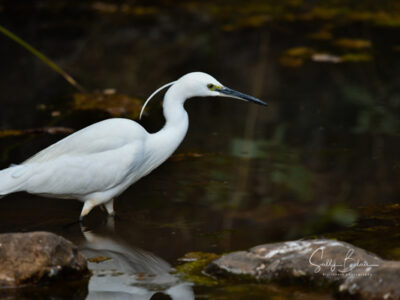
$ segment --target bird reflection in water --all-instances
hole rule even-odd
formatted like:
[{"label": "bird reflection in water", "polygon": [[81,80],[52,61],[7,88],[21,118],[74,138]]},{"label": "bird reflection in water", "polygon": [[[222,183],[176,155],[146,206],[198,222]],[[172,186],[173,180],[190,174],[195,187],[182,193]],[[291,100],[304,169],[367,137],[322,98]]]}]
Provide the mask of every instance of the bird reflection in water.
[{"label": "bird reflection in water", "polygon": [[93,273],[89,283],[89,293],[86,299],[128,299],[147,300],[154,299],[162,294],[166,297],[175,300],[188,300],[195,299],[193,291],[190,283],[182,281],[178,276],[171,274],[172,269],[170,265],[161,258],[147,251],[129,246],[113,237],[105,235],[100,235],[81,227],[83,235],[86,241],[80,246],[80,250],[89,260],[88,264],[90,269]]}]

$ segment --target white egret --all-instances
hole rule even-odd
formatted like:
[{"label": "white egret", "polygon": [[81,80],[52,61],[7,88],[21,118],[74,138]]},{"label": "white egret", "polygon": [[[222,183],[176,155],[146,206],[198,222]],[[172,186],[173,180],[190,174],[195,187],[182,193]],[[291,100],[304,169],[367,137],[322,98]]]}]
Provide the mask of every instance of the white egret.
[{"label": "white egret", "polygon": [[235,98],[263,105],[267,104],[260,100],[225,87],[210,75],[200,72],[193,72],[185,75],[176,81],[167,84],[154,92],[145,102],[141,114],[150,99],[163,88],[169,87],[164,97],[163,111],[166,122],[163,128],[155,133],[149,133],[138,123],[129,119],[117,118],[108,119],[91,125],[72,134],[39,152],[19,165],[13,165],[6,169],[0,171],[0,196],[16,192],[23,191],[48,197],[74,199],[84,202],[80,217],[80,222],[95,206],[104,205],[109,215],[114,216],[113,202],[115,198],[131,185],[160,165],[173,153],[182,141],[188,129],[188,115],[184,108],[185,100],[192,97],[221,96]]}]

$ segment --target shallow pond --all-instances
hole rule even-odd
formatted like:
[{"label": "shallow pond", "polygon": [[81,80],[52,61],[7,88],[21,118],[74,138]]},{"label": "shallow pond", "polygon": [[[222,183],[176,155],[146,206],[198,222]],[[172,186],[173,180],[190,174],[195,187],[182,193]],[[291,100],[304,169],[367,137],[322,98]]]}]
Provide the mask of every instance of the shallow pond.
[{"label": "shallow pond", "polygon": [[[231,283],[211,284],[182,277],[174,271],[180,257],[192,251],[219,253],[248,248],[262,243],[319,236],[342,239],[390,259],[400,259],[399,219],[400,159],[399,119],[400,95],[400,7],[396,1],[366,1],[357,5],[350,1],[308,5],[300,1],[250,1],[245,5],[233,0],[229,8],[224,1],[183,1],[173,5],[166,1],[137,2],[47,1],[0,4],[2,24],[45,53],[76,78],[88,92],[80,95],[59,76],[25,50],[1,35],[0,59],[1,63],[0,160],[1,167],[20,162],[73,130],[112,116],[136,117],[139,103],[158,87],[188,72],[198,70],[209,72],[226,85],[267,101],[270,105],[266,108],[227,99],[191,99],[186,105],[190,118],[189,133],[175,155],[159,168],[123,193],[116,201],[117,220],[112,225],[100,209],[95,209],[84,223],[84,229],[75,223],[81,209],[81,202],[43,198],[21,193],[8,196],[0,201],[0,232],[44,230],[58,233],[78,244],[88,257],[103,257],[112,259],[90,264],[94,274],[87,287],[65,288],[27,292],[26,298],[50,298],[56,295],[65,299],[75,298],[162,299],[229,299],[302,298],[331,299],[330,293],[307,287]],[[141,124],[151,132],[160,129],[163,123],[160,105],[154,100]],[[56,133],[43,127],[64,127]],[[106,89],[106,101],[98,94]]]}]

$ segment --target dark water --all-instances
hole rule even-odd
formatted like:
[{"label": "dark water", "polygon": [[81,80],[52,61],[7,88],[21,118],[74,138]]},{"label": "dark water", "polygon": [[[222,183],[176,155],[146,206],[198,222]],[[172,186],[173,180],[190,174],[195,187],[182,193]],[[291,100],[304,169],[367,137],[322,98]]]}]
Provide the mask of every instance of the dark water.
[{"label": "dark water", "polygon": [[[144,99],[156,88],[188,72],[199,70],[210,73],[226,85],[267,101],[271,106],[265,108],[227,99],[192,99],[185,104],[191,120],[188,135],[174,156],[158,169],[123,193],[116,201],[117,218],[112,232],[104,212],[96,208],[85,221],[83,232],[79,225],[66,226],[79,217],[81,202],[42,198],[22,193],[11,195],[0,201],[0,232],[46,230],[60,234],[78,244],[89,257],[103,255],[113,259],[99,264],[91,263],[94,274],[87,287],[77,289],[61,288],[39,292],[37,297],[70,299],[72,289],[76,298],[117,299],[227,299],[304,298],[329,299],[331,295],[305,287],[284,287],[273,285],[229,284],[210,286],[192,283],[171,272],[183,255],[192,251],[220,253],[248,248],[261,243],[318,236],[342,239],[391,259],[400,259],[399,219],[400,145],[399,133],[400,81],[400,8],[398,1],[326,2],[323,6],[299,1],[251,1],[244,3],[238,1],[188,2],[150,1],[87,2],[69,1],[5,2],[0,5],[2,24],[42,51],[73,76],[90,92],[111,88],[134,98]],[[94,122],[120,114],[99,104],[97,109],[79,111],[74,103],[75,89],[31,54],[4,36],[0,36],[1,95],[0,126],[2,130],[21,130],[59,126],[76,130]],[[20,162],[65,135],[0,131],[0,167]],[[155,100],[141,124],[151,132],[161,128],[163,121],[160,107]],[[27,300],[37,294],[27,292]]]}]

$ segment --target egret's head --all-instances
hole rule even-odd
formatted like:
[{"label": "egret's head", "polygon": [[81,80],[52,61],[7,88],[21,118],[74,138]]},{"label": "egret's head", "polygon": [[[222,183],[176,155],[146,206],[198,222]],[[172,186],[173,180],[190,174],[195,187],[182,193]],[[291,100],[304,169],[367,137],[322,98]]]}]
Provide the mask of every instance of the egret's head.
[{"label": "egret's head", "polygon": [[193,97],[212,96],[217,96],[234,98],[262,105],[267,105],[266,103],[256,98],[236,91],[224,86],[212,76],[206,73],[200,72],[193,72],[187,74],[183,76],[177,81],[175,85],[181,89],[185,93],[187,98]]},{"label": "egret's head", "polygon": [[224,86],[212,76],[206,73],[200,72],[193,72],[185,75],[180,78],[176,81],[167,84],[163,86],[157,90],[148,98],[143,106],[140,115],[140,119],[145,107],[152,97],[157,93],[164,88],[171,86],[171,88],[167,93],[174,93],[174,96],[178,96],[182,99],[187,99],[193,97],[200,97],[215,96],[228,97],[246,101],[247,102],[251,102],[262,105],[267,105],[266,103],[256,98],[236,91]]},{"label": "egret's head", "polygon": [[222,88],[222,84],[209,74],[201,72],[193,72],[185,75],[178,79],[174,85],[174,89],[179,93],[183,94],[185,98],[198,97],[216,96],[220,96],[220,94],[217,90],[217,86]]}]

